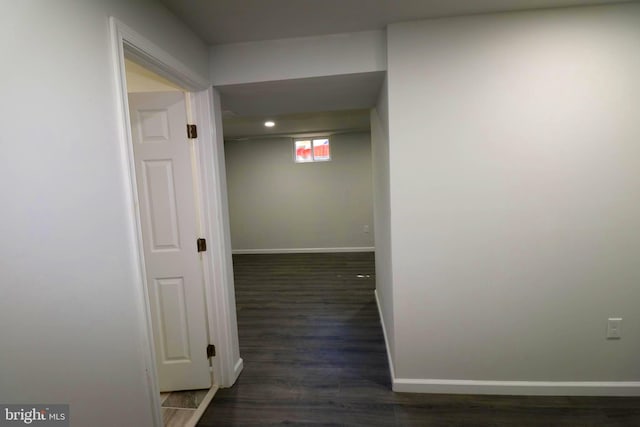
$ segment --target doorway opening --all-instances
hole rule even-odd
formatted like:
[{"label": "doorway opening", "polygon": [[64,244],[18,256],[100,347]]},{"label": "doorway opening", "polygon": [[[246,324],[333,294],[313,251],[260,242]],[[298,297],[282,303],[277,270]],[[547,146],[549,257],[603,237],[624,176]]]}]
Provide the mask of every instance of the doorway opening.
[{"label": "doorway opening", "polygon": [[[270,390],[265,400],[282,409],[269,423],[286,422],[292,412],[305,420],[308,414],[300,409],[305,403],[319,401],[328,396],[339,396],[351,387],[373,392],[382,388],[390,391],[385,343],[379,319],[375,295],[372,159],[370,108],[377,98],[384,75],[363,76],[371,95],[366,97],[354,94],[339,76],[304,82],[312,84],[272,82],[220,87],[224,118],[225,153],[230,207],[241,350],[248,367],[236,390],[222,390],[203,417],[202,425],[214,425],[218,422],[248,422],[241,414],[251,414],[256,405],[248,398],[262,390]],[[336,109],[317,112],[292,100],[320,100],[328,104],[326,93],[333,87],[338,100],[330,104]],[[314,421],[327,424],[344,422],[344,415],[322,411]],[[303,396],[297,407],[285,405],[293,392]]]},{"label": "doorway opening", "polygon": [[183,426],[195,416],[199,405],[206,406],[215,392],[212,367],[206,349],[208,345],[207,312],[204,296],[203,259],[196,244],[202,233],[202,225],[199,220],[200,202],[198,198],[197,157],[193,135],[187,135],[187,125],[194,122],[189,108],[190,96],[188,91],[125,57],[126,80],[138,199],[146,278],[146,288],[150,305],[152,329],[164,426]]},{"label": "doorway opening", "polygon": [[[249,118],[233,117],[225,119],[225,153],[230,206],[240,347],[248,370],[239,378],[237,390],[222,390],[202,418],[202,425],[251,423],[250,414],[259,409],[250,397],[264,391],[260,404],[280,408],[265,415],[268,423],[303,422],[336,425],[347,420],[367,419],[368,414],[358,409],[363,397],[392,390],[388,374],[386,350],[375,298],[375,271],[373,227],[371,144],[369,110],[348,110],[334,112],[263,116],[250,119],[262,127],[268,118],[275,123],[267,135],[249,135],[241,130],[250,126]],[[341,413],[329,404],[318,411],[304,410],[329,397],[347,404],[350,414]],[[388,412],[380,411],[375,415],[390,420]],[[356,396],[348,390],[357,389],[363,393]],[[287,128],[294,125],[299,126],[297,132]],[[300,146],[311,153],[298,152]],[[320,145],[328,141],[328,149]]]},{"label": "doorway opening", "polygon": [[[230,387],[243,367],[238,351],[231,259],[223,166],[221,162],[222,136],[218,137],[220,126],[217,94],[203,78],[129,27],[112,17],[110,21],[116,94],[120,114],[122,165],[124,192],[129,204],[127,212],[130,228],[130,247],[138,279],[135,283],[140,322],[141,352],[148,382],[148,399],[155,427],[164,425],[161,404],[175,405],[176,400],[160,391],[209,389],[191,396],[198,407],[186,421],[175,415],[178,425],[194,425],[218,387]],[[127,65],[147,77],[154,73],[152,86],[129,96],[127,85]],[[182,271],[176,266],[185,262],[191,266]],[[199,320],[194,320],[192,305],[199,314]],[[192,373],[189,365],[198,366]]]}]

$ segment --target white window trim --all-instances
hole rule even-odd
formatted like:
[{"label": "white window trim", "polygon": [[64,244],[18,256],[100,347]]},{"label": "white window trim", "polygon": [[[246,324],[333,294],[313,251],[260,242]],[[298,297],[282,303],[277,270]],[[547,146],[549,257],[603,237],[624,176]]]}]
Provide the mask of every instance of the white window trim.
[{"label": "white window trim", "polygon": [[[327,162],[332,160],[331,138],[327,135],[325,136],[304,137],[296,138],[292,138],[292,143],[293,159],[296,164],[319,163]],[[296,143],[299,141],[311,141],[312,159],[308,161],[302,161],[298,160],[296,150]],[[329,159],[316,160],[315,155],[313,143],[316,140],[322,140],[325,139],[327,140],[329,144]]]}]

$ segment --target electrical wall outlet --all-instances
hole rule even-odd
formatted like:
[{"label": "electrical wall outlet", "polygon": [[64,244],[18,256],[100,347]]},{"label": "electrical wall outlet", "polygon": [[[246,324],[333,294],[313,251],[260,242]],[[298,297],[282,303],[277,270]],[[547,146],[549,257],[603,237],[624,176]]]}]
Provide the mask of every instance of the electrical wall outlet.
[{"label": "electrical wall outlet", "polygon": [[607,324],[607,336],[606,334],[607,339],[621,339],[621,326],[622,318],[609,318]]},{"label": "electrical wall outlet", "polygon": [[363,232],[365,233],[369,233],[369,225],[363,225]]}]

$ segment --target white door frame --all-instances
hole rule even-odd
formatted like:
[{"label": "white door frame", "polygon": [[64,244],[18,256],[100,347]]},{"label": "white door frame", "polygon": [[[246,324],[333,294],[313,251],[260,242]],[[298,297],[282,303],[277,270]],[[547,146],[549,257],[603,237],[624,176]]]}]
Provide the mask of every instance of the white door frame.
[{"label": "white door frame", "polygon": [[135,171],[124,62],[125,52],[138,63],[190,91],[190,106],[195,113],[198,126],[198,142],[196,146],[198,190],[196,195],[200,201],[199,216],[208,246],[203,267],[205,295],[210,343],[217,345],[217,355],[212,360],[214,386],[229,387],[234,383],[242,368],[242,360],[239,356],[228,211],[219,97],[208,81],[203,80],[172,56],[112,16],[110,22],[112,49],[112,65],[115,78],[124,186],[123,190],[127,199],[130,230],[130,249],[135,260],[137,299],[140,332],[143,339],[141,349],[148,382],[149,401],[155,426],[163,426],[149,301],[146,289],[146,278],[140,216]]}]

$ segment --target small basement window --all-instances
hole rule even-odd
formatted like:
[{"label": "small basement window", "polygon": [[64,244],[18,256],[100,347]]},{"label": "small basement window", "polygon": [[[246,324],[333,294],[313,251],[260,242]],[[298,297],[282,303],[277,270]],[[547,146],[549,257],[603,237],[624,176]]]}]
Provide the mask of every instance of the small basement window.
[{"label": "small basement window", "polygon": [[312,162],[327,161],[331,160],[330,153],[330,144],[328,136],[320,138],[298,139],[294,140],[294,148],[295,162],[299,163]]}]

